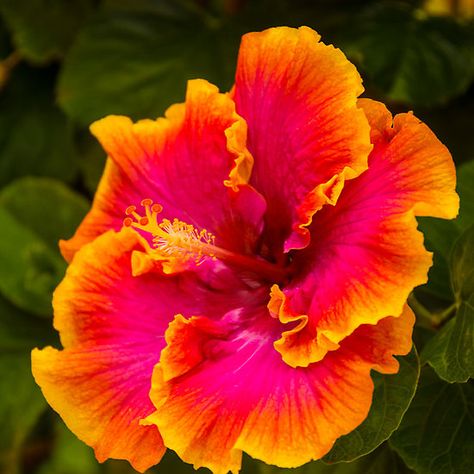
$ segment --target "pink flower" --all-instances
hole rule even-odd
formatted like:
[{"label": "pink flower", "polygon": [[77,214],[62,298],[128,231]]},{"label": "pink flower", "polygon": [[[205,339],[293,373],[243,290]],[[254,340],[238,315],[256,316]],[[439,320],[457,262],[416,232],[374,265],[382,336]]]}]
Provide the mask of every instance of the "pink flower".
[{"label": "pink flower", "polygon": [[235,84],[230,94],[223,94],[204,80],[189,81],[185,104],[173,105],[163,118],[132,123],[127,117],[111,116],[92,124],[91,129],[110,157],[91,210],[72,239],[60,245],[71,266],[54,295],[55,322],[64,350],[49,348],[33,351],[33,373],[49,402],[76,435],[94,448],[100,462],[109,457],[127,459],[141,472],[159,461],[168,446],[184,460],[219,473],[239,472],[242,451],[268,463],[290,468],[325,455],[338,437],[353,430],[368,416],[373,389],[370,370],[393,374],[399,369],[394,355],[410,351],[413,315],[405,302],[412,288],[425,282],[432,257],[425,249],[414,215],[450,218],[456,216],[455,171],[449,152],[423,123],[408,113],[392,117],[382,103],[356,99],[363,90],[358,72],[339,50],[321,43],[315,31],[303,29],[276,28],[243,37]]}]

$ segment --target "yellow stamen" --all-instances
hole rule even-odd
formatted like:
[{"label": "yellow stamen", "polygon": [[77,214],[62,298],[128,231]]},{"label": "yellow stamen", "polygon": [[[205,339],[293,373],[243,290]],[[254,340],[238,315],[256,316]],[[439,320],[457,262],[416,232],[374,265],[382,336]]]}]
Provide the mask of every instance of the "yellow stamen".
[{"label": "yellow stamen", "polygon": [[176,218],[172,221],[165,219],[158,223],[157,215],[162,212],[162,206],[158,204],[153,204],[152,199],[144,199],[141,203],[145,210],[145,216],[142,216],[136,212],[135,206],[130,206],[126,209],[125,214],[133,217],[128,217],[124,219],[124,225],[128,227],[133,227],[151,235],[154,248],[163,256],[179,258],[182,260],[193,260],[198,265],[204,261],[205,257],[214,257],[205,246],[214,244],[215,238],[212,234],[205,230],[199,231],[192,226]]},{"label": "yellow stamen", "polygon": [[157,217],[163,209],[161,205],[155,203],[150,199],[144,199],[141,203],[145,211],[145,216],[141,216],[136,210],[136,206],[129,206],[124,213],[128,216],[123,221],[125,226],[135,228],[152,236],[153,250],[161,258],[177,258],[182,261],[194,261],[198,266],[208,258],[221,260],[227,263],[249,270],[262,276],[271,281],[283,281],[286,276],[285,270],[281,267],[264,260],[236,253],[222,248],[215,245],[215,236],[205,229],[200,230],[176,218],[171,221],[165,218],[159,223]]}]

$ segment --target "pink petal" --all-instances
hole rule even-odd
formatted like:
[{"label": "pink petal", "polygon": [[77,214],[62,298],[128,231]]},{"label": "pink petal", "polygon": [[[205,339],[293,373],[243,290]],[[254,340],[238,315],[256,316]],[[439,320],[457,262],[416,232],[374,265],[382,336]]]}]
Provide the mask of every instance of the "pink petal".
[{"label": "pink petal", "polygon": [[319,35],[307,27],[296,29],[282,27],[269,29],[260,33],[250,33],[243,37],[238,60],[235,88],[233,94],[238,113],[244,117],[249,127],[248,147],[255,159],[251,183],[267,199],[268,211],[266,219],[268,237],[278,245],[285,243],[285,250],[305,247],[309,241],[308,226],[314,213],[326,203],[335,204],[345,180],[353,178],[366,169],[370,145],[368,123],[363,113],[356,105],[357,96],[363,91],[361,80],[355,68],[339,50],[319,42]]},{"label": "pink petal", "polygon": [[166,446],[176,451],[181,458],[197,467],[204,466],[210,468],[214,474],[237,473],[240,468],[242,450],[264,462],[284,467],[295,467],[322,456],[328,452],[338,437],[353,430],[366,418],[371,402],[373,387],[370,372],[371,368],[391,373],[398,368],[392,354],[405,354],[411,349],[411,333],[414,319],[410,309],[401,317],[382,321],[376,326],[363,326],[344,342],[338,351],[329,353],[322,361],[307,368],[292,368],[283,362],[272,346],[276,323],[272,329],[256,324],[267,316],[265,308],[253,312],[253,321],[248,313],[238,328],[224,321],[216,322],[202,317],[186,319],[180,316],[175,319],[166,333],[167,346],[154,372],[151,397],[157,409],[144,423],[158,425]]},{"label": "pink petal", "polygon": [[277,347],[286,361],[293,366],[306,365],[321,359],[328,350],[334,350],[343,339],[362,324],[374,324],[388,315],[399,316],[410,292],[417,286],[426,282],[428,269],[431,265],[431,254],[424,249],[422,234],[417,231],[416,215],[428,215],[449,218],[455,217],[458,206],[458,198],[455,192],[455,168],[449,152],[428,128],[411,114],[398,114],[394,119],[382,104],[365,100],[360,102],[366,111],[372,127],[372,139],[375,147],[369,158],[369,169],[359,177],[347,183],[335,207],[327,206],[315,215],[311,227],[312,239],[311,246],[303,251],[295,253],[294,264],[299,271],[290,285],[283,290],[286,299],[284,311],[288,319],[296,321],[303,315],[307,315],[307,324],[278,342]]},{"label": "pink petal", "polygon": [[165,344],[164,333],[176,313],[193,314],[209,314],[216,318],[231,318],[236,309],[253,301],[262,301],[263,292],[249,288],[225,268],[220,272],[213,268],[208,279],[205,267],[201,272],[185,272],[171,276],[162,275],[158,266],[133,276],[132,255],[142,254],[143,248],[136,233],[127,228],[117,234],[109,231],[83,247],[75,256],[64,279],[55,292],[53,304],[55,311],[54,324],[60,335],[64,350],[59,351],[50,347],[33,351],[33,373],[47,400],[77,436],[95,449],[97,457],[101,462],[110,457],[129,460],[137,470],[144,470],[159,461],[165,449],[157,428],[140,426],[139,421],[154,411],[149,396],[152,371]]},{"label": "pink petal", "polygon": [[253,160],[246,148],[247,127],[244,120],[236,114],[234,104],[228,95],[220,94],[216,87],[203,80],[189,81],[185,104],[174,105],[166,112],[166,117],[155,120],[143,120],[134,124],[128,117],[110,116],[93,124],[91,130],[101,143],[110,158],[95,197],[93,207],[71,240],[61,243],[62,253],[69,261],[77,249],[109,229],[121,230],[125,209],[131,205],[139,207],[142,199],[151,199],[163,206],[163,217],[171,219],[176,218],[193,225],[200,230],[205,229],[216,235],[222,245],[240,251],[247,252],[252,249],[263,225],[262,216],[265,211],[265,202],[259,194],[246,184],[251,171]]}]

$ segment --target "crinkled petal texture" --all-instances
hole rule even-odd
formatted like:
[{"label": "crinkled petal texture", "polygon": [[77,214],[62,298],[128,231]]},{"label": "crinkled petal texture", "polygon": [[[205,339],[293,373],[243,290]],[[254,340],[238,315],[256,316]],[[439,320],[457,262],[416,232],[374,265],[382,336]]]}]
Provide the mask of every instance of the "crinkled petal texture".
[{"label": "crinkled petal texture", "polygon": [[111,232],[105,234],[79,252],[67,271],[67,275],[55,292],[53,304],[55,309],[55,327],[59,331],[64,350],[59,351],[50,347],[32,352],[33,375],[51,406],[58,412],[69,427],[79,438],[94,448],[99,462],[109,458],[128,459],[137,470],[143,471],[160,460],[165,450],[158,430],[139,425],[139,420],[153,410],[148,395],[151,374],[164,344],[163,335],[170,318],[168,304],[173,290],[170,285],[157,288],[148,276],[131,277],[130,252],[138,246],[136,234],[130,231],[117,235]]},{"label": "crinkled petal texture", "polygon": [[[209,468],[216,474],[239,471],[242,451],[271,464],[292,468],[328,453],[337,438],[357,427],[368,416],[373,390],[370,370],[393,374],[399,367],[393,356],[409,353],[414,316],[405,303],[410,290],[425,281],[431,260],[416,225],[415,215],[455,217],[458,205],[453,162],[447,150],[424,124],[409,113],[392,117],[381,103],[356,99],[362,89],[359,75],[341,52],[320,42],[317,34],[305,27],[298,29],[276,28],[244,37],[239,56],[235,87],[230,94],[220,94],[216,88],[203,80],[190,81],[185,103],[171,107],[163,119],[132,122],[126,117],[111,116],[97,122],[91,128],[110,157],[92,208],[72,239],[62,244],[63,254],[73,262],[54,296],[55,322],[64,348],[33,351],[33,374],[49,402],[81,440],[94,447],[98,459],[124,458],[141,472],[160,460],[166,445],[188,462]],[[162,217],[181,220],[194,231],[215,234],[205,244],[197,237],[180,253],[183,241],[161,248],[158,243],[164,231],[155,221],[154,248],[142,225],[151,215],[150,200],[163,206]],[[124,209],[140,205],[143,199],[147,218],[133,213],[135,229],[122,228]],[[167,255],[187,263],[184,253],[194,251],[206,257],[191,264],[164,266]],[[268,275],[278,275],[281,288]]]},{"label": "crinkled petal texture", "polygon": [[205,313],[221,318],[239,305],[238,299],[242,293],[246,301],[252,302],[252,294],[247,294],[231,279],[228,285],[232,291],[226,292],[225,274],[221,277],[217,287],[212,288],[212,281],[202,282],[194,272],[186,272],[170,276],[163,275],[158,268],[133,277],[131,261],[133,252],[143,251],[141,241],[133,231],[125,229],[118,234],[110,231],[83,247],[76,255],[54,296],[55,326],[59,332],[64,349],[60,351],[50,347],[32,352],[33,373],[47,400],[77,436],[95,449],[97,458],[102,461],[110,457],[129,460],[137,470],[143,471],[159,461],[165,449],[157,428],[140,426],[139,421],[154,411],[149,396],[152,371],[165,344],[163,334],[176,313],[193,314]]},{"label": "crinkled petal texture", "polygon": [[[371,403],[373,388],[369,370],[375,369],[384,373],[398,372],[398,364],[392,354],[406,354],[411,348],[411,333],[415,317],[407,306],[402,316],[385,318],[374,326],[362,326],[343,342],[339,350],[328,354],[322,361],[305,368],[293,368],[286,364],[272,346],[272,330],[265,332],[253,329],[234,331],[221,322],[213,322],[202,317],[186,319],[180,316],[173,321],[166,333],[167,346],[154,372],[151,397],[157,409],[144,423],[157,425],[167,446],[176,451],[181,458],[197,467],[204,466],[210,468],[214,474],[237,473],[240,468],[242,451],[267,463],[285,467],[295,467],[322,456],[329,451],[337,438],[358,426],[366,417]],[[190,355],[183,364],[183,353]]]},{"label": "crinkled petal texture", "polygon": [[306,226],[310,224],[312,215],[326,203],[335,204],[345,179],[353,178],[366,169],[368,153],[371,149],[368,124],[363,112],[357,106],[357,97],[363,90],[360,76],[341,51],[318,41],[320,36],[306,26],[298,29],[281,27],[244,35],[240,49],[233,95],[238,112],[247,122],[249,130],[248,147],[255,160],[251,182],[267,200],[266,230],[274,243],[284,244],[285,250],[304,247],[310,241]]},{"label": "crinkled petal texture", "polygon": [[225,243],[225,247],[248,253],[253,250],[252,243],[261,229],[265,203],[262,197],[246,184],[252,168],[253,160],[246,147],[247,127],[245,121],[235,113],[235,104],[228,95],[219,93],[216,87],[203,80],[189,81],[185,103],[172,106],[166,111],[166,117],[155,120],[142,120],[136,123],[124,116],[110,116],[92,124],[91,130],[106,151],[109,158],[91,210],[82,223],[73,238],[61,244],[62,254],[69,260],[80,247],[111,228],[118,231],[122,227],[125,209],[131,205],[139,206],[142,199],[151,199],[164,207],[162,217],[171,219],[177,218],[200,229],[206,229],[218,236],[218,242]]},{"label": "crinkled petal texture", "polygon": [[416,215],[454,218],[458,209],[458,197],[455,191],[455,168],[448,150],[423,123],[410,113],[397,115],[394,120],[383,104],[365,99],[359,101],[369,119],[374,148],[369,158],[369,169],[356,179],[346,183],[336,206],[326,206],[314,216],[311,228],[312,241],[310,247],[296,254],[294,263],[299,270],[298,277],[281,292],[274,292],[269,306],[283,323],[298,322],[298,330],[290,329],[274,345],[291,366],[305,366],[324,357],[327,352],[336,349],[341,341],[362,324],[374,324],[387,315],[399,315],[411,290],[426,281],[432,258],[423,245],[423,235],[417,230]]}]

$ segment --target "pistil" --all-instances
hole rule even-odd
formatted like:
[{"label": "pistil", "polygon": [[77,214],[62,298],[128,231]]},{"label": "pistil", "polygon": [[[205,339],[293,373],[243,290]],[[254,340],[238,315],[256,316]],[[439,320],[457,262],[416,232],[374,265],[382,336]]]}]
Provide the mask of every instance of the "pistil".
[{"label": "pistil", "polygon": [[215,245],[215,236],[205,229],[199,230],[192,225],[184,222],[176,218],[171,221],[165,218],[158,223],[158,215],[163,209],[161,205],[155,203],[150,199],[144,199],[141,203],[145,211],[144,217],[138,213],[135,206],[129,206],[125,212],[127,216],[124,220],[124,226],[132,227],[152,236],[153,248],[152,252],[157,252],[160,258],[177,258],[183,261],[194,261],[195,265],[200,265],[207,259],[219,260],[225,263],[256,274],[271,282],[283,282],[287,277],[287,273],[283,267],[257,257],[237,253]]}]

